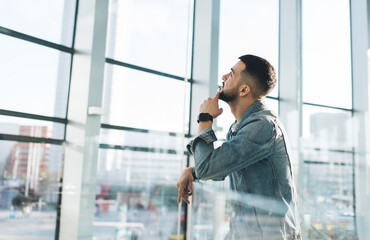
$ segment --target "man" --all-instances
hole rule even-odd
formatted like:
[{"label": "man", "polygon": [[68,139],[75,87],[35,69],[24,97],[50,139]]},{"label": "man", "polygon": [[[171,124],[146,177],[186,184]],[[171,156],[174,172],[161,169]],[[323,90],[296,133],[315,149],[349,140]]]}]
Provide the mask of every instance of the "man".
[{"label": "man", "polygon": [[[182,199],[189,204],[187,197],[193,195],[193,180],[197,179],[206,180],[223,180],[226,176],[230,176],[230,188],[243,194],[248,201],[234,205],[235,216],[230,222],[230,239],[300,239],[300,232],[296,207],[296,196],[290,159],[289,146],[287,142],[287,136],[283,127],[276,114],[267,108],[262,100],[274,87],[276,83],[275,70],[265,59],[252,55],[243,55],[229,73],[222,77],[223,83],[221,88],[214,98],[209,98],[201,104],[198,119],[199,126],[198,131],[198,136],[188,144],[188,150],[195,158],[195,167],[184,170],[177,184],[179,190],[178,203]],[[218,104],[219,99],[227,102],[236,120],[232,125],[227,135],[226,142],[214,150],[213,143],[217,139],[212,128],[213,119],[218,117],[223,111]]]}]

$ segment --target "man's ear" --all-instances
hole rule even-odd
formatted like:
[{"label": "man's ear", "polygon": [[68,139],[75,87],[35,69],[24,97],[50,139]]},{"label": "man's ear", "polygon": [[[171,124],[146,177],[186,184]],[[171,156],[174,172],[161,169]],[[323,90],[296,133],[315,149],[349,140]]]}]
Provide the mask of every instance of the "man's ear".
[{"label": "man's ear", "polygon": [[243,86],[242,84],[239,94],[240,96],[244,96],[249,94],[251,90],[249,86],[245,84]]}]

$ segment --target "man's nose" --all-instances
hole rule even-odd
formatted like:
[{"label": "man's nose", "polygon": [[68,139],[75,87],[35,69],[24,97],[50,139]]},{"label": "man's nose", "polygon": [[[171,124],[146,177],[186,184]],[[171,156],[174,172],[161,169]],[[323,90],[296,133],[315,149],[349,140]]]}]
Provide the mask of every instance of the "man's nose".
[{"label": "man's nose", "polygon": [[225,81],[227,80],[229,74],[225,74],[222,76],[222,80]]}]

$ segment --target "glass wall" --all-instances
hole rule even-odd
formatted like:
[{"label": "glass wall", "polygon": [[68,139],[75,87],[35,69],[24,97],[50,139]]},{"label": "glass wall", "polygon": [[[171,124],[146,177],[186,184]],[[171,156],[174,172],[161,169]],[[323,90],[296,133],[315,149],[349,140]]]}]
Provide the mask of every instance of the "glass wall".
[{"label": "glass wall", "polygon": [[308,239],[316,239],[324,237],[332,239],[356,239],[354,185],[354,135],[352,117],[352,83],[350,17],[350,4],[349,0],[334,1],[330,0],[322,1],[302,0],[302,95],[303,99],[302,116],[302,150],[301,155],[304,167],[300,177],[302,181],[300,195],[301,199],[300,204],[303,221]]},{"label": "glass wall", "polygon": [[0,67],[1,77],[0,100],[0,238],[9,240],[18,239],[54,239],[57,233],[60,198],[60,184],[62,172],[62,157],[63,151],[62,144],[64,139],[65,131],[69,79],[73,49],[73,36],[76,2],[60,0],[56,1],[24,1],[0,1]]},{"label": "glass wall", "polygon": [[[353,128],[351,49],[350,12],[349,1],[303,1],[301,6],[302,12],[302,23],[299,27],[302,32],[301,58],[302,82],[301,89],[291,89],[299,92],[298,97],[302,96],[302,105],[299,107],[302,121],[296,125],[301,126],[300,143],[301,147],[299,153],[294,148],[296,158],[293,163],[295,168],[300,200],[299,204],[304,237],[308,239],[318,239],[325,238],[336,239],[340,236],[346,239],[356,238],[355,213],[354,164],[354,141],[356,137]],[[220,14],[219,81],[220,86],[222,74],[227,73],[241,55],[249,53],[265,57],[279,70],[279,38],[284,37],[279,35],[279,1],[261,1],[257,3],[250,1],[221,1]],[[223,115],[218,118],[218,137],[224,139],[230,125],[234,120],[232,115],[224,111]],[[266,99],[267,104],[279,113],[279,86]],[[223,104],[223,109],[228,109],[227,105]],[[194,212],[204,210],[199,209]]]},{"label": "glass wall", "polygon": [[[188,130],[191,78],[190,80],[192,35],[193,5],[192,1],[150,1],[110,0],[109,5],[109,17],[103,99],[103,107],[109,112],[102,119],[97,177],[96,208],[94,220],[94,238],[98,240],[103,239],[177,239],[178,220],[177,188],[176,184],[182,165],[186,163],[186,155],[184,155],[184,135]],[[185,218],[185,206],[182,206],[180,236],[184,240]]]}]

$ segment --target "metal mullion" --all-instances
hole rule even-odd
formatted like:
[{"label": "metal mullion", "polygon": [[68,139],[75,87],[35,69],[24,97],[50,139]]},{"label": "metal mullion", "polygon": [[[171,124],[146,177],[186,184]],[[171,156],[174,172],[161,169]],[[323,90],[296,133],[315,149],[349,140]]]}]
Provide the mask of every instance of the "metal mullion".
[{"label": "metal mullion", "polygon": [[151,134],[166,135],[172,136],[176,136],[179,134],[174,132],[169,132],[153,130],[137,128],[128,127],[115,125],[106,124],[102,123],[104,124],[101,124],[101,128],[106,129],[111,129],[125,131],[135,132]]},{"label": "metal mullion", "polygon": [[[104,72],[104,65],[105,55],[108,8],[109,1],[95,1],[81,0],[75,3],[78,9],[77,20],[77,25],[75,24],[74,34],[73,38],[75,42],[73,59],[69,90],[68,105],[68,112],[67,116],[68,122],[65,140],[68,144],[65,144],[63,162],[63,192],[61,202],[61,206],[60,225],[58,239],[71,239],[92,238],[93,210],[95,199],[98,159],[98,150],[99,144],[94,137],[99,137],[100,123],[100,117],[93,116],[85,113],[86,109],[90,106],[101,106]],[[71,185],[93,194],[68,194],[71,190],[67,187]],[[75,150],[77,145],[80,154],[76,155]],[[79,83],[77,85],[73,84],[75,80]],[[83,125],[83,129],[78,127]],[[84,108],[85,111],[79,111]],[[81,163],[76,165],[77,162]]]},{"label": "metal mullion", "polygon": [[[73,52],[71,55],[70,70],[69,74],[68,89],[67,98],[66,113],[66,117],[68,121],[69,98],[70,97],[70,93],[71,79],[72,73],[72,69],[74,56],[75,48],[75,40],[76,34],[77,18],[78,12],[79,0],[76,0],[75,10],[74,21],[73,31],[72,40],[72,44],[71,49],[72,47]],[[66,139],[67,125],[66,123],[64,130],[64,135],[63,139],[65,140]],[[56,236],[55,240],[58,240],[59,238],[60,237],[56,235]],[[59,222],[58,223],[59,225]]]},{"label": "metal mullion", "polygon": [[[353,29],[352,25],[353,25],[352,7],[351,0],[350,0],[349,4],[350,18],[350,44],[351,50],[350,48],[351,56],[351,105],[352,109],[351,116],[353,118],[355,117],[355,113],[354,108],[355,108],[354,89],[354,71],[353,60],[354,62],[353,55]],[[354,223],[353,221],[355,235],[358,236],[358,231],[357,222],[356,218],[357,218],[356,210],[357,206],[356,199],[356,167],[355,150],[353,146],[352,151],[352,185],[353,205],[352,204],[353,212]]]},{"label": "metal mullion", "polygon": [[280,97],[266,96],[267,99],[270,99],[280,101]]},{"label": "metal mullion", "polygon": [[[69,105],[70,89],[71,83],[72,69],[74,57],[75,47],[75,40],[76,32],[77,18],[78,12],[79,0],[76,0],[75,7],[74,21],[73,28],[73,29],[71,50],[72,50],[71,56],[70,69],[68,83],[67,101],[66,106],[66,110],[65,114],[67,122],[68,122],[68,113]],[[59,240],[60,230],[61,209],[62,203],[63,182],[64,170],[64,158],[62,158],[61,173],[59,181],[59,187],[57,209],[57,214],[55,231],[54,238],[55,240]],[[65,124],[64,129],[63,141],[67,140],[66,139],[67,128],[67,124]],[[66,149],[63,149],[63,155],[65,150]]]},{"label": "metal mullion", "polygon": [[304,160],[304,163],[307,164],[312,164],[323,165],[327,165],[344,166],[353,166],[353,163],[336,162],[319,161],[309,160]]},{"label": "metal mullion", "polygon": [[303,151],[305,150],[312,151],[328,152],[344,153],[353,154],[354,152],[353,148],[352,150],[333,149],[329,149],[315,148],[304,148]]},{"label": "metal mullion", "polygon": [[[196,10],[195,5],[195,1],[197,0],[193,0],[193,10],[192,29],[192,38],[191,53],[191,57],[190,70],[191,68],[190,75],[190,80],[194,79],[193,78],[193,74],[194,58],[194,41],[195,17],[195,12]],[[191,122],[192,116],[192,112],[193,90],[193,86],[192,81],[189,81],[190,85],[190,94],[189,99],[190,97],[189,107],[188,132],[184,135],[186,136],[190,136],[191,134],[191,128],[192,120]],[[185,223],[186,221],[187,215],[187,211],[185,214]]]},{"label": "metal mullion", "polygon": [[303,102],[303,105],[313,106],[318,107],[327,108],[339,110],[350,112],[351,112],[355,111],[353,109],[349,109],[345,108],[337,107],[327,105],[317,104],[313,103]]},{"label": "metal mullion", "polygon": [[[179,76],[174,75],[158,71],[152,69],[146,68],[131,64],[123,62],[109,58],[106,58],[106,63],[110,63],[111,64],[120,66],[124,67],[141,71],[149,73],[166,77],[182,81],[184,81],[184,78]],[[188,79],[188,83],[192,83],[192,79]]]},{"label": "metal mullion", "polygon": [[24,136],[8,134],[0,134],[0,141],[4,140],[7,141],[27,142],[32,143],[40,143],[51,144],[62,145],[64,141],[64,140],[55,139],[47,138],[34,137],[28,136]]},{"label": "metal mullion", "polygon": [[152,148],[146,147],[131,146],[127,146],[108,144],[101,144],[100,143],[99,148],[104,149],[123,150],[133,151],[142,152],[162,153],[173,154],[178,154],[178,151],[177,151],[173,149]]},{"label": "metal mullion", "polygon": [[0,109],[0,115],[7,116],[17,117],[30,119],[47,121],[56,122],[65,124],[67,123],[67,119],[64,118],[52,117],[41,115],[26,113],[21,112],[13,111],[8,110]]},{"label": "metal mullion", "polygon": [[58,44],[48,41],[19,32],[6,28],[0,26],[0,33],[8,36],[23,40],[34,43],[39,45],[44,46],[64,52],[72,54],[74,53],[74,49],[63,45]]}]

